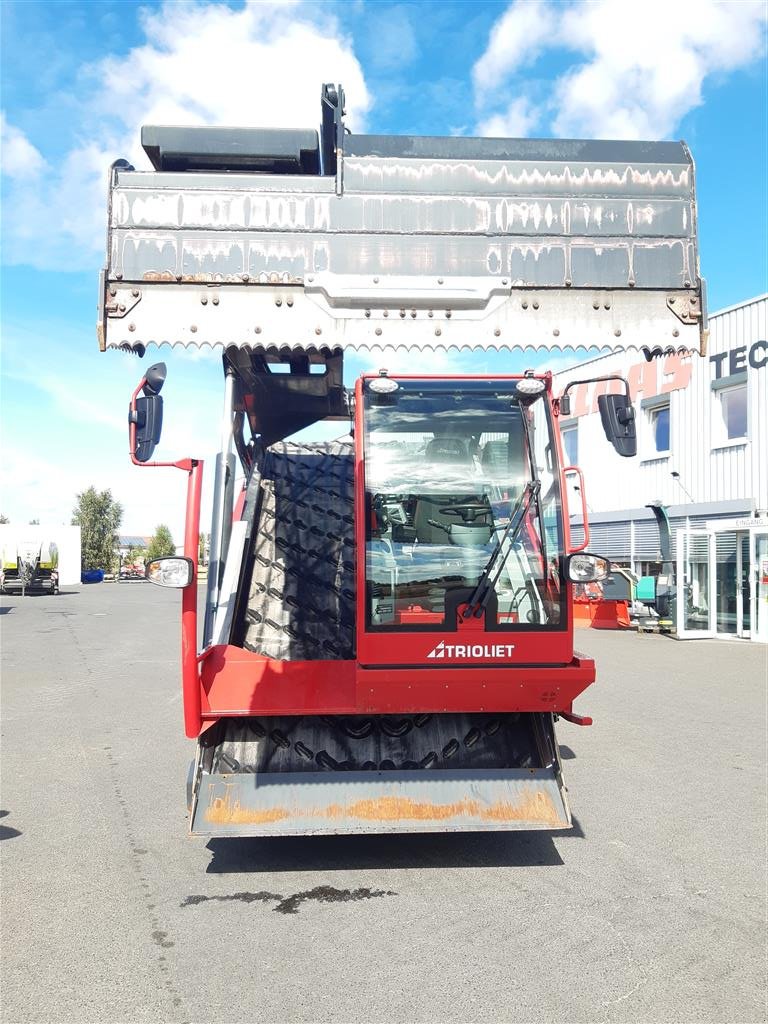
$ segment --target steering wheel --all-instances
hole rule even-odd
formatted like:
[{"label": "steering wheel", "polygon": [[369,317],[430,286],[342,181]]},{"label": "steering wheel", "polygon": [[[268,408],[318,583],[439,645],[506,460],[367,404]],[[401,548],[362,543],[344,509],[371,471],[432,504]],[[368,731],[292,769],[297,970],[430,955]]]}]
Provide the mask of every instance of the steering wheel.
[{"label": "steering wheel", "polygon": [[481,515],[486,515],[490,513],[491,509],[487,504],[473,503],[468,502],[440,508],[440,513],[446,515],[452,515],[461,516],[463,523],[472,523]]}]

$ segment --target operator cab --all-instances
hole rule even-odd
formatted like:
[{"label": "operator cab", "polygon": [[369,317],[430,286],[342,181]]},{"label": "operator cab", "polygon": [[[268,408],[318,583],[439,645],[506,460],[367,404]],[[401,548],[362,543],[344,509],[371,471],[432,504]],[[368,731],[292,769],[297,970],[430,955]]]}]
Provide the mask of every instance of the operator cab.
[{"label": "operator cab", "polygon": [[561,505],[548,403],[519,396],[513,379],[418,380],[386,378],[387,390],[376,391],[377,377],[363,387],[366,494],[366,587],[367,627],[373,631],[451,628],[457,600],[484,585],[490,590],[485,629],[564,628],[564,596],[559,567],[563,549]]}]

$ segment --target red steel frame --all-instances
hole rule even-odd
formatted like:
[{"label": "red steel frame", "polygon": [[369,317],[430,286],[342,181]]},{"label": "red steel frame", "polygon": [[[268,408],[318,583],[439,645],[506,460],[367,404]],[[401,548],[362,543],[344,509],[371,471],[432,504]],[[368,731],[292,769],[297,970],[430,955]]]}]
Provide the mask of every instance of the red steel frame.
[{"label": "red steel frame", "polygon": [[[573,714],[572,703],[595,679],[594,661],[573,654],[572,589],[567,585],[567,627],[561,631],[486,632],[482,622],[473,621],[459,627],[468,640],[483,644],[514,644],[514,653],[508,663],[484,665],[444,660],[437,666],[425,656],[441,641],[461,635],[442,632],[367,633],[365,629],[365,515],[356,514],[357,588],[358,658],[354,661],[277,661],[232,645],[212,645],[197,656],[197,570],[202,462],[191,458],[173,462],[138,462],[135,457],[136,424],[130,424],[130,455],[136,466],[171,466],[188,472],[185,556],[191,558],[195,567],[193,582],[182,591],[182,685],[186,736],[195,738],[222,717],[251,715],[388,714],[425,712],[520,711],[554,712],[578,724],[591,725],[591,719]],[[356,384],[355,455],[355,508],[364,510],[364,435],[362,382],[374,374],[362,376]],[[551,390],[551,374],[541,375],[553,418],[560,412]],[[567,514],[562,515],[565,549],[572,552]],[[559,429],[553,431],[559,467],[563,460]],[[560,469],[561,501],[566,512],[565,475]],[[520,374],[469,379],[520,380]],[[466,375],[430,377],[439,380],[467,380]],[[395,380],[425,379],[421,376],[397,375]],[[132,396],[131,410],[144,383],[143,379]]]},{"label": "red steel frame", "polygon": [[[136,425],[132,414],[129,428],[129,454],[134,465],[148,468],[167,467],[179,469],[188,473],[185,527],[184,550],[185,557],[191,560],[193,569],[192,581],[182,592],[181,659],[185,732],[188,737],[198,736],[201,728],[201,689],[198,671],[197,652],[197,589],[200,511],[203,468],[203,461],[189,458],[171,462],[141,462],[136,459]],[[130,411],[133,415],[136,410],[136,400],[147,379],[143,378],[131,396]]]}]

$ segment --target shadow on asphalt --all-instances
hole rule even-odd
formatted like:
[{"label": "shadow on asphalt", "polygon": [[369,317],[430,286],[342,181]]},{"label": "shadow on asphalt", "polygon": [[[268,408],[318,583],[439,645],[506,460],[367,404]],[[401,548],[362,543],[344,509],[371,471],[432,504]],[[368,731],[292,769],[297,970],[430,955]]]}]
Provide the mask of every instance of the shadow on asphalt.
[{"label": "shadow on asphalt", "polygon": [[[22,833],[18,830],[9,826],[0,825],[0,841],[20,836]],[[10,813],[6,810],[0,810],[0,818],[6,818]]]},{"label": "shadow on asphalt", "polygon": [[577,755],[575,753],[569,746],[560,743],[559,747],[561,759],[566,760],[575,759]]},{"label": "shadow on asphalt", "polygon": [[577,819],[573,817],[573,829],[550,832],[422,833],[394,835],[365,835],[211,839],[206,846],[213,856],[206,870],[212,874],[311,871],[409,869],[422,868],[559,866],[565,864],[552,839],[584,838],[585,834]]},{"label": "shadow on asphalt", "polygon": [[10,605],[8,605],[0,607],[0,615],[10,613],[8,612],[12,611],[14,606]]}]

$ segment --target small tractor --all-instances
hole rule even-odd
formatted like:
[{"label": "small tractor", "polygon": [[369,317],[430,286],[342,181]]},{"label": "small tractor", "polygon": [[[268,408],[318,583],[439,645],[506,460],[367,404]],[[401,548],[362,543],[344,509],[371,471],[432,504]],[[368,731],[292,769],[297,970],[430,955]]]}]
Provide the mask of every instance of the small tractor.
[{"label": "small tractor", "polygon": [[[565,477],[581,472],[565,460],[558,424],[569,412],[568,390],[557,396],[546,370],[488,374],[412,373],[411,354],[447,350],[520,350],[538,367],[537,349],[644,349],[649,358],[671,350],[702,351],[706,322],[698,262],[692,161],[685,144],[374,136],[346,132],[342,88],[323,86],[321,131],[144,126],[141,140],[154,169],[142,172],[119,160],[110,171],[108,253],[100,287],[99,346],[144,354],[148,345],[216,346],[222,349],[224,389],[221,450],[216,460],[209,565],[199,648],[197,574],[202,464],[197,458],[152,462],[162,425],[164,363],[146,369],[129,403],[130,456],[138,467],[174,466],[188,475],[185,554],[148,563],[149,580],[182,590],[182,681],[186,735],[197,743],[187,785],[191,832],[206,836],[569,828],[571,819],[555,730],[557,719],[589,726],[573,703],[595,679],[595,663],[574,650],[572,586],[605,576],[607,562],[571,539]],[[599,408],[607,440],[622,457],[636,454],[635,419],[625,380],[610,378],[600,384]],[[376,368],[345,388],[343,361],[358,352],[375,352]],[[338,423],[336,440],[306,440],[303,431],[325,420]]]}]

